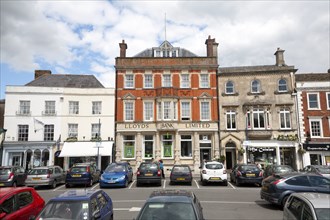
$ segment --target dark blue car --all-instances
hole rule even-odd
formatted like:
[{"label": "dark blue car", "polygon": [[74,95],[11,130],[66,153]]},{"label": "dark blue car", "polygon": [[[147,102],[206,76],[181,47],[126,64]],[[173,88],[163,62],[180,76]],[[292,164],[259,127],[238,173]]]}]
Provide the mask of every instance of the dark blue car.
[{"label": "dark blue car", "polygon": [[36,219],[41,219],[45,220],[50,219],[75,219],[90,220],[94,219],[107,220],[113,220],[114,213],[113,212],[113,206],[112,199],[102,190],[85,190],[82,189],[78,190],[71,190],[49,200],[46,205],[37,217]]},{"label": "dark blue car", "polygon": [[133,172],[132,168],[128,162],[116,162],[118,163],[113,163],[109,164],[107,168],[106,168],[101,176],[99,183],[100,184],[100,188],[109,187],[119,186],[122,187],[127,187],[130,182],[132,182],[133,178]]},{"label": "dark blue car", "polygon": [[94,183],[99,181],[100,176],[100,172],[93,163],[79,163],[75,164],[67,171],[66,178],[65,186],[68,188],[74,185],[79,185],[92,186]]}]

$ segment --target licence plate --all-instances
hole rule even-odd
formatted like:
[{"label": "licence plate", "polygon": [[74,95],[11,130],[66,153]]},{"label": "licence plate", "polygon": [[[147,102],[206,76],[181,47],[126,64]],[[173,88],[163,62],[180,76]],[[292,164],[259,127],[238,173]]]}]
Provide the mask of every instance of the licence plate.
[{"label": "licence plate", "polygon": [[185,178],[178,178],[175,180],[185,180]]},{"label": "licence plate", "polygon": [[32,180],[41,180],[41,178],[32,178]]},{"label": "licence plate", "polygon": [[115,183],[115,181],[114,180],[110,180],[110,181],[107,182],[109,183]]},{"label": "licence plate", "polygon": [[255,174],[246,174],[247,177],[255,177]]},{"label": "licence plate", "polygon": [[146,173],[145,176],[152,176],[154,175],[150,173]]},{"label": "licence plate", "polygon": [[4,184],[2,183],[0,183],[0,186],[4,186]]},{"label": "licence plate", "polygon": [[221,180],[221,178],[219,177],[211,177],[210,180]]},{"label": "licence plate", "polygon": [[81,177],[81,175],[79,174],[73,174],[72,177]]}]

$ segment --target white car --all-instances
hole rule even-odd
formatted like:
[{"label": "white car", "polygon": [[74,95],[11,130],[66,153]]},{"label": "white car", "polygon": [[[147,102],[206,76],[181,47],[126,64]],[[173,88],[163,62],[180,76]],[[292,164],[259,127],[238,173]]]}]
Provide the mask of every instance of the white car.
[{"label": "white car", "polygon": [[227,186],[228,184],[227,177],[227,173],[225,168],[223,164],[219,162],[215,161],[210,161],[208,162],[204,162],[201,168],[201,172],[200,174],[202,185],[205,185],[210,182],[214,182],[223,183],[223,185]]},{"label": "white car", "polygon": [[284,207],[283,212],[283,220],[297,220],[306,219],[313,220],[330,219],[330,195],[325,193],[309,193],[292,193],[288,199]]}]

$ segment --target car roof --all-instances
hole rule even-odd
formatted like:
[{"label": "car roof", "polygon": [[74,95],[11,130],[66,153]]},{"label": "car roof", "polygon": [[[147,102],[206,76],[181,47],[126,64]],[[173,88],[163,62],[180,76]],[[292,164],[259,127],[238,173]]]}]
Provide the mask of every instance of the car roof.
[{"label": "car roof", "polygon": [[189,167],[189,165],[175,165],[172,167]]},{"label": "car roof", "polygon": [[311,167],[320,168],[330,168],[330,166],[324,165],[310,165]]},{"label": "car roof", "polygon": [[0,199],[4,196],[10,193],[11,194],[16,192],[23,191],[27,189],[29,190],[33,190],[34,189],[30,187],[26,187],[24,186],[22,187],[2,187],[0,191]]},{"label": "car roof", "polygon": [[292,195],[297,197],[300,198],[306,199],[310,201],[314,207],[315,208],[330,208],[330,194],[322,193],[312,193],[304,192],[302,193],[293,193]]},{"label": "car roof", "polygon": [[215,161],[206,161],[205,164],[223,164],[221,162]]},{"label": "car roof", "polygon": [[60,166],[42,166],[40,167],[35,167],[32,169],[46,169],[51,168],[58,167]]},{"label": "car roof", "polygon": [[289,172],[291,173],[287,173],[279,174],[280,177],[287,178],[295,176],[316,176],[320,177],[322,176],[312,173],[307,173],[293,172]]},{"label": "car roof", "polygon": [[76,190],[70,190],[63,193],[49,200],[52,201],[77,201],[89,199],[91,197],[95,194],[102,191],[103,190],[95,190],[83,189],[80,189]]},{"label": "car roof", "polygon": [[0,166],[0,168],[5,168],[5,169],[17,167],[21,167],[19,166]]},{"label": "car roof", "polygon": [[193,193],[189,191],[183,190],[159,190],[151,193],[149,198],[148,198],[147,202],[174,202],[191,203],[191,202],[194,198],[195,197]]}]

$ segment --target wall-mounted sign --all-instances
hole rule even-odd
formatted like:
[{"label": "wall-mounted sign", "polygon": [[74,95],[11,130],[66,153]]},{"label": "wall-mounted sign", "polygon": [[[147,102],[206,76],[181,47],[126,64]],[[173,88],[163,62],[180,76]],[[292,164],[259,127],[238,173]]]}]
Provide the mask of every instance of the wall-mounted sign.
[{"label": "wall-mounted sign", "polygon": [[330,143],[325,143],[321,144],[303,144],[303,148],[307,151],[330,151]]},{"label": "wall-mounted sign", "polygon": [[253,152],[271,152],[275,151],[275,148],[270,148],[256,147],[248,147],[248,151]]}]

